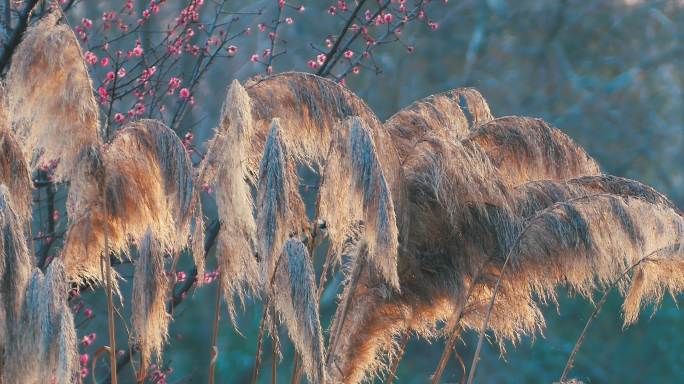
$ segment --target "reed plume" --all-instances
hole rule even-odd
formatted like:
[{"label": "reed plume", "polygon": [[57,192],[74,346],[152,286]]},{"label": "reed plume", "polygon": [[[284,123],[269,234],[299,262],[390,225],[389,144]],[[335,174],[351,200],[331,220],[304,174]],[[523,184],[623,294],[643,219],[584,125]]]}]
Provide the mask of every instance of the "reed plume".
[{"label": "reed plume", "polygon": [[27,245],[25,227],[26,223],[24,218],[14,209],[8,188],[0,183],[0,321],[0,373],[5,364],[5,360],[10,357],[5,355],[5,352],[12,351],[17,344],[17,340],[20,336],[15,325],[20,321],[22,304],[24,299],[26,287],[29,281],[34,262],[32,255]]},{"label": "reed plume", "polygon": [[[174,132],[160,122],[153,120],[141,120],[129,124],[120,130],[106,147],[87,147],[80,153],[79,168],[72,179],[67,209],[72,222],[67,233],[62,253],[70,279],[90,279],[96,281],[100,280],[99,256],[104,248],[104,229],[107,224],[110,248],[115,253],[126,251],[130,240],[140,241],[149,227],[154,233],[164,252],[176,254],[189,244],[193,215],[200,210],[193,186],[191,162],[181,142]],[[105,224],[103,200],[105,187],[108,217]]]},{"label": "reed plume", "polygon": [[318,298],[312,261],[303,243],[292,237],[285,242],[280,257],[280,263],[276,272],[272,294],[274,306],[284,321],[289,335],[302,359],[304,371],[311,383],[325,383],[324,359],[322,330],[319,318],[319,309]]},{"label": "reed plume", "polygon": [[384,124],[391,135],[392,140],[402,160],[408,155],[424,135],[441,135],[445,138],[455,141],[463,139],[474,129],[478,126],[493,120],[488,104],[482,95],[476,90],[472,88],[458,88],[446,92],[430,96],[415,102],[391,116]]},{"label": "reed plume", "polygon": [[398,231],[393,200],[370,131],[360,118],[352,117],[341,124],[338,129],[338,136],[332,146],[323,176],[324,181],[320,191],[320,216],[325,219],[334,252],[341,257],[348,239],[355,237],[355,232],[359,231],[368,247],[368,260],[385,278],[393,288],[399,289],[397,266]]},{"label": "reed plume", "polygon": [[[538,303],[555,302],[555,287],[565,284],[578,293],[588,296],[594,289],[606,287],[630,265],[641,260],[621,288],[626,297],[624,308],[626,325],[635,319],[640,307],[647,303],[657,303],[666,292],[677,293],[684,285],[679,247],[683,228],[681,214],[666,197],[649,187],[635,181],[601,174],[597,163],[569,138],[540,120],[514,117],[496,119],[479,125],[459,142],[453,133],[426,118],[419,120],[420,108],[441,108],[438,102],[431,101],[386,122],[399,149],[407,201],[396,215],[405,217],[405,232],[401,232],[398,265],[401,293],[393,293],[385,280],[370,268],[362,268],[355,289],[345,288],[342,298],[350,297],[348,316],[342,319],[339,307],[331,329],[341,328],[340,339],[332,349],[326,367],[333,382],[355,383],[382,372],[394,352],[398,336],[410,332],[427,337],[435,337],[437,322],[449,320],[449,333],[456,327],[478,330],[482,327],[497,280],[501,277],[501,286],[495,299],[488,326],[500,343],[505,340],[519,341],[522,335],[534,335],[546,326]],[[511,269],[502,271],[503,263],[510,253]]]},{"label": "reed plume", "polygon": [[163,347],[168,338],[168,326],[171,318],[166,309],[167,298],[169,291],[169,283],[164,264],[164,258],[160,245],[155,239],[152,231],[148,229],[139,246],[139,257],[135,264],[131,304],[132,308],[132,324],[131,343],[138,346],[141,354],[141,377],[145,376],[153,355],[160,361],[163,350]]},{"label": "reed plume", "polygon": [[99,142],[98,131],[99,124],[98,117],[99,109],[93,93],[93,86],[87,70],[82,51],[74,33],[66,23],[61,23],[58,13],[52,13],[43,18],[27,30],[12,59],[12,64],[7,76],[9,114],[19,137],[28,160],[35,156],[35,166],[43,166],[54,160],[59,160],[59,164],[55,172],[55,179],[59,181],[67,178],[75,170],[78,156],[82,148]]},{"label": "reed plume", "polygon": [[20,215],[24,221],[28,222],[31,215],[32,184],[28,166],[20,145],[11,129],[11,123],[8,114],[8,109],[6,93],[4,86],[0,85],[0,184],[6,185],[14,202],[14,208]]},{"label": "reed plume", "polygon": [[257,248],[262,265],[262,278],[267,291],[279,263],[279,252],[288,238],[301,232],[307,225],[304,206],[298,191],[298,179],[289,150],[282,138],[279,119],[274,119],[271,128],[265,147],[259,170],[256,205]]},{"label": "reed plume", "polygon": [[551,127],[542,120],[524,117],[510,116],[496,119],[479,127],[464,140],[464,145],[477,145],[483,148],[489,155],[494,165],[499,169],[501,177],[509,185],[515,186],[527,181],[544,179],[561,180],[588,175],[600,175],[601,171],[597,163],[578,145],[570,138],[559,130]]},{"label": "reed plume", "polygon": [[222,108],[220,122],[214,137],[207,145],[207,153],[200,166],[200,183],[216,183],[216,202],[218,215],[223,225],[218,235],[216,252],[220,279],[224,300],[227,302],[230,316],[234,320],[235,314],[234,295],[242,302],[246,294],[255,292],[259,285],[260,277],[257,262],[255,244],[256,225],[253,214],[254,205],[248,181],[250,177],[247,166],[247,154],[248,138],[253,130],[253,121],[249,96],[236,79],[229,88]]},{"label": "reed plume", "polygon": [[57,258],[52,261],[44,275],[39,269],[35,269],[27,286],[21,313],[21,320],[14,324],[17,337],[12,349],[13,353],[7,355],[5,369],[2,374],[3,382],[8,383],[20,382],[30,384],[43,383],[46,378],[55,378],[58,383],[75,383],[78,369],[77,358],[76,335],[73,321],[67,301],[69,286],[66,279],[63,263]]},{"label": "reed plume", "polygon": [[[247,140],[250,144],[248,155],[248,166],[251,174],[256,174],[273,118],[279,118],[282,130],[282,137],[289,152],[297,164],[311,166],[321,171],[327,161],[331,145],[335,137],[335,126],[350,117],[357,116],[367,125],[376,148],[377,156],[384,167],[383,171],[394,201],[395,208],[399,211],[405,199],[401,185],[401,168],[396,148],[388,132],[365,102],[347,88],[328,79],[306,73],[288,72],[262,78],[256,78],[246,82],[245,87],[251,101],[254,131]],[[401,227],[401,217],[397,226]]]}]

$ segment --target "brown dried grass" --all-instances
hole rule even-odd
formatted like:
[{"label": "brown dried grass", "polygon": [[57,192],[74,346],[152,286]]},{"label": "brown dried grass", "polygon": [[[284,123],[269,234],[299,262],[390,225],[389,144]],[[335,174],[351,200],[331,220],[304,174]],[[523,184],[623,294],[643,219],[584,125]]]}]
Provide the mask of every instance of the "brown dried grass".
[{"label": "brown dried grass", "polygon": [[253,214],[254,206],[248,181],[247,154],[248,138],[253,129],[253,121],[249,97],[238,81],[233,81],[227,92],[227,96],[222,108],[220,123],[213,138],[207,145],[207,153],[200,167],[199,182],[216,183],[216,201],[218,216],[222,222],[222,227],[218,235],[217,248],[216,252],[221,285],[224,299],[227,303],[231,319],[235,317],[234,295],[242,302],[246,294],[256,292],[260,281],[260,275],[257,263],[255,244],[256,226]]},{"label": "brown dried grass", "polygon": [[7,101],[4,87],[0,83],[0,184],[6,185],[14,202],[14,208],[20,215],[25,222],[28,222],[31,214],[32,185],[28,165],[24,156],[20,145],[11,129],[11,123],[7,114]]},{"label": "brown dried grass", "polygon": [[5,365],[5,359],[10,357],[5,355],[5,351],[11,351],[17,346],[17,340],[20,336],[17,332],[16,324],[20,321],[22,305],[26,287],[29,281],[34,262],[33,257],[27,245],[24,219],[13,207],[12,201],[9,190],[2,184],[0,184],[0,369]]},{"label": "brown dried grass", "polygon": [[87,70],[82,51],[74,33],[68,25],[60,22],[60,15],[52,12],[27,30],[13,57],[11,66],[7,76],[9,114],[20,139],[28,160],[35,156],[35,166],[46,165],[50,160],[60,160],[55,173],[56,181],[67,179],[77,166],[76,162],[82,147],[98,143],[99,111],[93,92],[93,86]]},{"label": "brown dried grass", "polygon": [[551,127],[542,120],[524,117],[510,116],[496,119],[488,123],[483,124],[464,140],[464,145],[477,145],[483,148],[499,171],[502,178],[507,184],[513,186],[534,180],[562,180],[589,175],[600,175],[601,171],[597,163],[578,145],[570,138],[559,130]]},{"label": "brown dried grass", "polygon": [[161,361],[163,347],[168,338],[168,328],[171,316],[167,313],[166,306],[169,289],[169,280],[165,270],[164,257],[160,244],[156,241],[151,230],[148,230],[139,245],[139,257],[135,264],[131,304],[132,308],[132,321],[131,344],[138,346],[141,354],[141,362],[140,371],[144,376],[154,355],[157,361]]},{"label": "brown dried grass", "polygon": [[20,383],[35,384],[44,383],[46,378],[55,378],[58,383],[76,383],[78,367],[78,351],[73,318],[66,300],[69,288],[63,264],[60,259],[54,259],[49,266],[45,275],[36,268],[27,286],[20,321],[14,324],[17,337],[12,349],[13,353],[7,355],[5,368],[2,374],[2,381],[6,383]]},{"label": "brown dried grass", "polygon": [[295,238],[291,238],[286,241],[283,247],[271,294],[273,298],[273,303],[288,330],[289,336],[302,359],[304,371],[311,383],[326,383],[324,364],[323,336],[319,316],[319,304],[312,261],[303,243]]},{"label": "brown dried grass", "polygon": [[488,104],[482,95],[476,90],[472,88],[458,88],[447,92],[429,96],[415,102],[399,111],[387,120],[384,125],[390,134],[402,161],[411,153],[413,149],[425,136],[440,135],[453,141],[458,141],[466,137],[475,127],[493,120]]},{"label": "brown dried grass", "polygon": [[130,240],[140,241],[149,226],[165,252],[176,254],[188,245],[193,215],[199,209],[192,180],[192,166],[181,142],[174,132],[160,122],[153,120],[141,120],[129,124],[119,131],[111,142],[101,150],[96,147],[86,148],[82,151],[78,169],[73,178],[67,207],[72,223],[67,233],[62,253],[70,279],[91,279],[98,282],[100,278],[99,256],[104,248],[104,212],[102,203],[103,189],[102,180],[105,180],[107,203],[107,226],[110,248],[114,253],[125,252]]},{"label": "brown dried grass", "polygon": [[331,239],[333,252],[337,254],[338,260],[354,246],[355,240],[350,244],[349,240],[361,236],[367,245],[369,263],[396,289],[400,288],[397,272],[398,231],[394,205],[387,181],[369,129],[360,118],[352,117],[338,126],[337,130],[338,134],[332,146],[324,172],[323,181],[319,194],[320,209],[319,216],[325,219],[328,235]]},{"label": "brown dried grass", "polygon": [[259,170],[256,204],[257,247],[262,265],[262,281],[266,291],[274,275],[279,258],[280,251],[288,238],[303,232],[307,225],[306,215],[303,202],[298,191],[298,178],[294,168],[293,160],[285,143],[282,138],[279,119],[274,119],[264,150]]}]

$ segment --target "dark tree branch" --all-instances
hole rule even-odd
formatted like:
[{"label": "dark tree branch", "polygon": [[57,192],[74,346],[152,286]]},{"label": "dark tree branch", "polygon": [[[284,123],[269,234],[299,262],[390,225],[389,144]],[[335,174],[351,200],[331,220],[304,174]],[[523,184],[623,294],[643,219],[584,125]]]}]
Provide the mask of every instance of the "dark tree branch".
[{"label": "dark tree branch", "polygon": [[29,0],[26,4],[25,8],[19,13],[17,25],[12,32],[4,49],[0,55],[0,73],[4,72],[10,61],[17,47],[21,41],[23,34],[27,29],[30,16],[32,10],[39,0]]},{"label": "dark tree branch", "polygon": [[366,0],[361,0],[358,4],[349,18],[341,33],[335,42],[328,54],[326,54],[326,60],[320,68],[317,73],[317,75],[322,76],[327,76],[330,72],[330,70],[334,67],[334,63],[331,65],[329,65],[333,57],[337,52],[342,41],[347,32],[350,28],[357,15],[360,11],[364,4],[365,4]]}]

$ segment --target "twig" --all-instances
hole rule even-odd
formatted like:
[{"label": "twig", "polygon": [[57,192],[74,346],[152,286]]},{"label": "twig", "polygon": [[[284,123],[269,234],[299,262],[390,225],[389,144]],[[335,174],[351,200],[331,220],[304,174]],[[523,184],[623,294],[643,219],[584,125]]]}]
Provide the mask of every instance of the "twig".
[{"label": "twig", "polygon": [[256,384],[257,382],[260,367],[261,363],[261,352],[263,348],[263,338],[266,324],[266,320],[267,308],[266,303],[264,303],[264,307],[259,329],[257,341],[257,350],[255,360],[255,364],[253,368],[252,378],[251,383]]},{"label": "twig", "polygon": [[455,350],[455,345],[462,330],[459,324],[465,310],[465,308],[477,282],[479,274],[478,272],[474,278],[458,310],[451,319],[447,325],[447,330],[450,334],[440,359],[438,366],[432,376],[431,384],[438,384],[440,380],[452,351]]},{"label": "twig", "polygon": [[335,330],[331,336],[325,362],[328,366],[331,357],[336,348],[340,333],[348,311],[352,299],[361,274],[366,261],[366,255],[367,249],[365,244],[362,244],[358,254],[354,262],[354,266],[350,280],[347,293],[342,306],[339,319],[337,321]]},{"label": "twig", "polygon": [[220,318],[221,302],[221,296],[222,292],[221,288],[221,284],[217,284],[215,303],[215,312],[214,316],[211,343],[211,356],[209,374],[209,383],[214,384],[215,380],[215,370],[218,353],[218,349],[217,342],[219,322]]},{"label": "twig", "polygon": [[580,348],[583,343],[589,328],[595,319],[597,318],[602,307],[605,303],[610,291],[632,270],[655,253],[660,251],[660,249],[642,258],[628,268],[605,289],[601,299],[595,307],[591,315],[587,321],[574,346],[569,357],[559,380],[561,384],[565,382],[570,371],[574,363],[577,354]]},{"label": "twig", "polygon": [[353,22],[363,6],[367,0],[360,0],[356,7],[347,21],[340,35],[336,40],[333,46],[330,51],[326,55],[326,60],[317,72],[316,74],[320,76],[325,76],[329,73],[331,68],[334,67],[334,62],[331,67],[329,64],[338,50],[341,43],[344,37],[349,30]]},{"label": "twig", "polygon": [[104,224],[103,228],[104,244],[104,251],[100,258],[101,266],[106,263],[106,292],[107,302],[108,324],[109,342],[110,372],[111,384],[118,384],[117,373],[116,338],[114,314],[113,292],[112,279],[112,267],[109,258],[108,217],[108,207],[106,181],[107,181],[105,169],[103,169],[102,179],[101,183],[103,190],[102,200]]}]

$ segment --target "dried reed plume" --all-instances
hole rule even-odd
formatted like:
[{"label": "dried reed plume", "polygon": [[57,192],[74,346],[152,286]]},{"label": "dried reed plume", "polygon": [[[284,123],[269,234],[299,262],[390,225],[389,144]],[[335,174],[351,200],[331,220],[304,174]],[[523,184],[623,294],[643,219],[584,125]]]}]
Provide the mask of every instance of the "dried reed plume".
[{"label": "dried reed plume", "polygon": [[[73,176],[67,209],[72,222],[67,233],[62,253],[70,279],[91,279],[97,281],[101,278],[99,256],[104,248],[104,211],[102,201],[104,195],[102,179],[106,188],[107,212],[107,226],[110,248],[114,253],[124,251],[128,248],[129,240],[140,241],[149,227],[165,252],[176,254],[189,243],[193,215],[199,210],[192,179],[192,165],[182,144],[176,134],[162,123],[154,120],[141,120],[129,124],[119,131],[110,144],[101,150],[97,147],[87,147],[80,153],[79,167]],[[202,239],[193,239],[196,243]]]},{"label": "dried reed plume", "polygon": [[454,141],[460,140],[466,137],[475,127],[493,120],[488,104],[482,95],[476,90],[472,88],[459,88],[424,98],[413,103],[395,114],[383,124],[391,134],[392,140],[398,151],[400,157],[403,161],[416,145],[420,142],[424,135],[441,135]]},{"label": "dried reed plume", "polygon": [[311,383],[325,383],[323,340],[322,331],[319,316],[319,307],[312,261],[303,243],[295,238],[291,238],[285,242],[280,257],[280,263],[276,272],[272,294],[275,307],[283,319],[290,337],[297,351],[302,358],[303,366],[308,378]]},{"label": "dried reed plume", "polygon": [[21,320],[14,325],[18,336],[12,350],[13,354],[7,354],[5,369],[2,374],[3,382],[8,383],[20,382],[30,384],[44,383],[45,379],[54,377],[58,383],[76,383],[78,353],[74,323],[66,300],[69,287],[67,283],[63,264],[60,259],[54,259],[48,268],[46,275],[36,268],[27,287],[22,309]]},{"label": "dried reed plume", "polygon": [[132,308],[132,324],[131,343],[138,346],[141,354],[141,377],[144,377],[153,355],[160,361],[164,345],[168,338],[168,328],[170,317],[166,310],[166,304],[169,291],[169,283],[164,264],[164,258],[160,245],[154,238],[152,231],[148,230],[139,246],[139,257],[135,264],[131,304]]},{"label": "dried reed plume", "polygon": [[9,115],[18,133],[28,160],[33,156],[37,157],[36,166],[46,165],[50,160],[60,160],[55,175],[57,180],[66,179],[75,168],[81,148],[98,142],[98,106],[93,93],[93,86],[87,70],[82,51],[74,33],[68,25],[60,22],[60,16],[56,13],[51,13],[27,30],[13,57],[11,66],[7,76]]},{"label": "dried reed plume", "polygon": [[304,206],[298,191],[298,178],[295,171],[293,161],[282,138],[280,124],[278,119],[274,119],[265,146],[259,170],[256,205],[257,247],[262,265],[262,278],[267,291],[279,261],[279,254],[286,240],[293,235],[301,232],[307,224]]},{"label": "dried reed plume", "polygon": [[318,166],[324,166],[333,140],[336,125],[350,117],[357,116],[367,125],[376,148],[377,156],[384,168],[385,177],[398,210],[405,198],[401,186],[401,169],[396,149],[388,132],[365,102],[347,88],[327,79],[312,74],[289,72],[248,81],[245,86],[250,98],[253,121],[253,132],[246,141],[251,144],[247,155],[250,174],[256,174],[273,118],[279,118],[282,130],[282,138],[289,152],[298,164]]},{"label": "dried reed plume", "polygon": [[231,320],[236,315],[233,299],[236,295],[242,301],[247,293],[255,292],[259,285],[260,277],[256,256],[255,241],[256,227],[253,214],[253,201],[248,181],[249,177],[246,158],[247,154],[246,148],[249,144],[246,137],[253,131],[253,121],[249,96],[236,79],[228,89],[226,99],[222,108],[220,123],[214,137],[207,145],[207,152],[200,167],[200,183],[216,183],[216,203],[219,217],[222,222],[222,227],[218,235],[216,252],[220,279],[224,299],[227,303]]},{"label": "dried reed plume", "polygon": [[325,218],[333,249],[340,258],[349,239],[356,237],[356,233],[361,225],[361,234],[368,247],[368,260],[395,290],[399,288],[399,279],[397,273],[398,232],[393,201],[370,131],[360,118],[353,117],[343,122],[337,129],[338,135],[333,143],[325,169],[319,198],[320,204],[320,216]]},{"label": "dried reed plume", "polygon": [[15,136],[11,130],[11,123],[7,114],[8,109],[6,95],[4,87],[0,84],[0,184],[6,185],[14,202],[14,208],[20,215],[24,221],[28,222],[31,215],[31,211],[32,185],[28,165],[24,156],[20,145]]},{"label": "dried reed plume", "polygon": [[514,186],[532,180],[540,180],[544,179],[561,180],[587,175],[597,175],[601,174],[598,164],[579,146],[570,138],[559,130],[548,126],[543,120],[523,117],[510,116],[496,119],[481,126],[463,141],[465,145],[472,144],[480,146],[487,152],[506,183]]},{"label": "dried reed plume", "polygon": [[529,182],[516,187],[512,192],[516,213],[520,218],[527,218],[542,210],[547,208],[556,203],[582,197],[605,193],[626,196],[638,197],[650,203],[677,209],[669,199],[651,187],[634,180],[608,175],[586,176],[565,181],[542,180]]},{"label": "dried reed plume", "polygon": [[25,227],[26,223],[24,218],[14,209],[8,189],[0,183],[0,371],[2,373],[5,360],[9,356],[5,356],[5,351],[12,351],[17,344],[18,333],[16,325],[20,320],[21,309],[26,289],[33,267],[33,258],[27,245]]},{"label": "dried reed plume", "polygon": [[[621,288],[627,296],[624,306],[626,324],[634,320],[643,303],[657,303],[665,292],[676,293],[684,288],[684,272],[680,249],[684,220],[666,197],[649,187],[634,181],[600,174],[599,166],[584,151],[561,132],[536,119],[510,117],[484,122],[460,142],[454,136],[459,128],[451,131],[431,120],[421,108],[435,109],[434,115],[442,119],[439,109],[453,110],[453,106],[432,100],[396,115],[386,123],[399,149],[407,202],[396,215],[406,217],[405,232],[401,232],[398,265],[401,293],[392,294],[387,282],[376,272],[362,264],[355,289],[346,286],[342,301],[350,296],[349,309],[339,308],[331,329],[340,328],[340,339],[331,351],[326,367],[332,382],[356,383],[382,371],[395,351],[398,336],[410,331],[429,338],[436,334],[435,325],[440,321],[450,320],[449,333],[456,327],[479,330],[486,316],[496,280],[503,276],[487,328],[499,339],[517,341],[523,334],[533,334],[544,327],[544,320],[535,298],[543,303],[555,300],[555,287],[564,283],[583,295],[589,295],[593,289],[606,287],[630,265],[640,261]],[[503,262],[510,253],[511,268],[502,272]],[[462,122],[459,127],[473,127]]]}]

